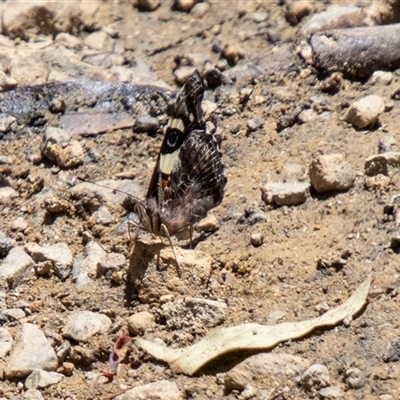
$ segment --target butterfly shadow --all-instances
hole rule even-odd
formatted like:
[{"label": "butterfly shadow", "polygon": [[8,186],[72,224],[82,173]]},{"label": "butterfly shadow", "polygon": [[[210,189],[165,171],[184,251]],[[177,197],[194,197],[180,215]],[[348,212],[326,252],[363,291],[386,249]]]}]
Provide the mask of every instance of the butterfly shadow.
[{"label": "butterfly shadow", "polygon": [[129,262],[129,272],[128,276],[132,286],[135,290],[141,302],[147,303],[156,301],[159,302],[160,297],[173,293],[185,295],[194,295],[209,279],[212,269],[212,257],[199,250],[188,250],[184,249],[179,246],[175,246],[175,253],[179,260],[181,268],[178,270],[174,253],[171,248],[170,244],[166,242],[162,243],[159,238],[150,240],[141,238],[136,241],[135,245],[131,250]]},{"label": "butterfly shadow", "polygon": [[[136,239],[132,245],[129,257],[130,267],[130,276],[132,280],[142,280],[145,275],[148,268],[156,266],[155,267],[157,271],[162,272],[171,267],[176,268],[176,267],[165,262],[164,258],[160,256],[165,249],[169,248],[169,244],[166,244],[160,241],[156,242],[148,242],[141,239]],[[172,257],[171,264],[175,264],[175,260]]]}]

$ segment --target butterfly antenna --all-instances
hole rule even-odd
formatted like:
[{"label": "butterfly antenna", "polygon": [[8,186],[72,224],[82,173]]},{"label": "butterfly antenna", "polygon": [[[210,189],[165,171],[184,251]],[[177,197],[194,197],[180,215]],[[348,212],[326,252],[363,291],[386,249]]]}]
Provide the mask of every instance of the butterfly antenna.
[{"label": "butterfly antenna", "polygon": [[119,189],[115,189],[110,187],[106,185],[98,184],[100,183],[93,182],[84,178],[75,176],[71,180],[71,184],[73,187],[76,183],[76,179],[77,180],[94,185],[100,187],[111,190],[114,193],[118,192],[124,194],[137,201],[138,202],[140,202],[140,199],[136,197],[129,193]]}]

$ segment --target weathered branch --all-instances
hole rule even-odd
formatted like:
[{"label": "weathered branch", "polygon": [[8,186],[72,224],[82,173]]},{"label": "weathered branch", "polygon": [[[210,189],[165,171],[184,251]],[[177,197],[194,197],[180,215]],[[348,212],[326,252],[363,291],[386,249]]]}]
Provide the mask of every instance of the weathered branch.
[{"label": "weathered branch", "polygon": [[312,49],[312,62],[315,67],[324,73],[341,72],[348,76],[355,78],[363,78],[367,77],[376,70],[393,70],[400,67],[400,24],[395,24],[391,25],[353,28],[345,29],[336,29],[313,35],[310,40],[310,44]]}]

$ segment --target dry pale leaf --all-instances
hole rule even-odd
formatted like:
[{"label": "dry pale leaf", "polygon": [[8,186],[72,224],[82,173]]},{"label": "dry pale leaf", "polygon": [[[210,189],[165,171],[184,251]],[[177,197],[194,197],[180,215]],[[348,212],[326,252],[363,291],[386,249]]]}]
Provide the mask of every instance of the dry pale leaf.
[{"label": "dry pale leaf", "polygon": [[318,328],[333,326],[341,322],[347,317],[355,315],[362,309],[366,302],[372,277],[371,273],[366,280],[361,284],[347,301],[341,305],[328,311],[319,317],[304,321],[283,323],[271,326],[265,326],[253,323],[215,329],[194,345],[181,349],[172,349],[158,343],[139,338],[134,341],[137,346],[143,349],[156,358],[168,363],[173,370],[189,375],[193,375],[203,366],[213,359],[230,352],[242,350],[267,350],[282,342],[303,337]]}]

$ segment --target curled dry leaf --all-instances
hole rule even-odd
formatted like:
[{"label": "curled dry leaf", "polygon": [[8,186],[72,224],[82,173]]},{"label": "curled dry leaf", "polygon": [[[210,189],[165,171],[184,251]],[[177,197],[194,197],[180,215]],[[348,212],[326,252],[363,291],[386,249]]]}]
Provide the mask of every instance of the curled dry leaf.
[{"label": "curled dry leaf", "polygon": [[143,339],[135,339],[134,343],[156,358],[168,363],[173,370],[189,375],[193,375],[203,366],[214,359],[230,352],[242,350],[267,350],[282,342],[303,337],[318,328],[334,326],[350,316],[354,316],[362,309],[366,302],[372,278],[371,273],[366,280],[361,284],[346,302],[318,317],[309,320],[296,322],[289,322],[271,326],[265,326],[253,323],[246,324],[230,327],[219,328],[212,331],[196,344],[182,349],[174,349]]}]

